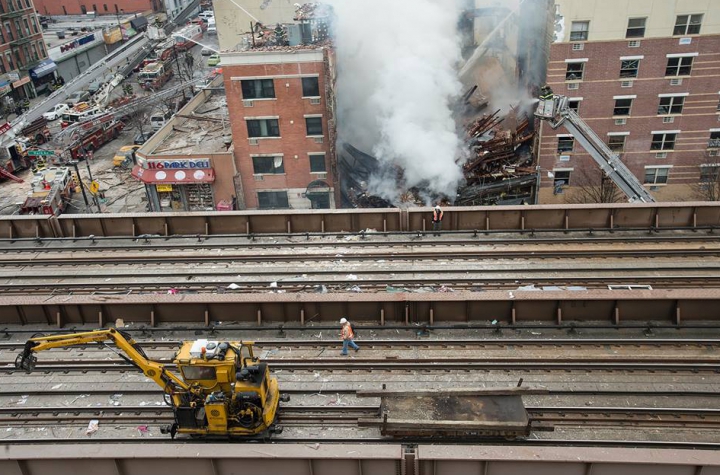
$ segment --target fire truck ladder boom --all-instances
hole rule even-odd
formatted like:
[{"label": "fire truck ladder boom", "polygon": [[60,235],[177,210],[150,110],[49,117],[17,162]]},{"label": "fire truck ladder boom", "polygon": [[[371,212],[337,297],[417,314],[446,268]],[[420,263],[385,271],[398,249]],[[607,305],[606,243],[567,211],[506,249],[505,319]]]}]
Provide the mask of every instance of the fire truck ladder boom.
[{"label": "fire truck ladder boom", "polygon": [[114,118],[120,118],[128,115],[138,110],[151,106],[171,97],[181,94],[183,89],[190,87],[194,84],[204,80],[204,78],[200,78],[195,80],[189,81],[155,93],[150,95],[141,97],[129,103],[101,114],[95,115],[74,123],[54,136],[61,141],[71,136],[74,131],[80,127],[86,126],[89,122],[98,125]]},{"label": "fire truck ladder boom", "polygon": [[614,153],[580,117],[576,112],[569,108],[567,97],[553,94],[541,97],[535,116],[547,121],[553,130],[563,125],[583,147],[590,155],[600,168],[627,197],[629,202],[655,202],[654,198],[637,178],[621,160],[618,154]]}]

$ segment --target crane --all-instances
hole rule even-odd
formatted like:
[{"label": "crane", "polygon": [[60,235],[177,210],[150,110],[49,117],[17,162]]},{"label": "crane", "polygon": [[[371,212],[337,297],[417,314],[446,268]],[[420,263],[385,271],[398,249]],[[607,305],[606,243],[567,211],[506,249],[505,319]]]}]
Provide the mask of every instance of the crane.
[{"label": "crane", "polygon": [[609,148],[568,104],[568,98],[562,95],[554,94],[549,87],[545,86],[540,97],[535,116],[548,122],[553,130],[563,125],[585,149],[595,161],[605,175],[609,177],[615,184],[627,197],[629,202],[655,202],[654,198],[636,177],[621,160],[618,154],[612,152]]},{"label": "crane", "polygon": [[166,404],[172,406],[176,422],[162,429],[163,433],[168,433],[174,438],[177,433],[198,437],[208,436],[243,437],[263,436],[280,432],[281,428],[274,425],[280,401],[289,399],[280,396],[277,379],[271,376],[267,363],[261,362],[253,354],[253,342],[246,341],[232,342],[209,341],[205,339],[184,342],[173,358],[180,375],[171,371],[164,365],[150,359],[136,341],[126,332],[112,328],[78,333],[33,337],[27,341],[21,354],[16,358],[15,367],[29,372],[34,369],[37,361],[36,353],[50,349],[97,343],[106,347],[109,340],[120,351],[119,356],[135,366],[162,388]]}]

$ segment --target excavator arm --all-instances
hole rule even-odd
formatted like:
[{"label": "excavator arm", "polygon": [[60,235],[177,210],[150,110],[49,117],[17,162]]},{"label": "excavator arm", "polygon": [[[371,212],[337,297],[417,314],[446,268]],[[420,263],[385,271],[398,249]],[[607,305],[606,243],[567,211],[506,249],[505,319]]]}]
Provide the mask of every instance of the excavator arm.
[{"label": "excavator arm", "polygon": [[620,190],[626,195],[629,202],[655,202],[654,198],[637,178],[620,159],[619,155],[614,153],[610,149],[582,119],[576,112],[570,109],[567,97],[554,94],[549,87],[545,85],[540,96],[535,116],[548,122],[553,130],[563,125],[585,149],[605,175],[609,177]]},{"label": "excavator arm", "polygon": [[113,329],[49,336],[44,336],[32,338],[26,342],[24,350],[16,359],[15,366],[19,369],[30,371],[34,369],[37,358],[36,353],[54,348],[60,348],[91,343],[103,343],[107,341],[112,341],[118,349],[122,351],[122,356],[141,370],[149,378],[156,382],[166,393],[171,394],[178,392],[189,392],[191,387],[176,375],[168,370],[161,364],[150,360],[142,349],[128,333]]}]

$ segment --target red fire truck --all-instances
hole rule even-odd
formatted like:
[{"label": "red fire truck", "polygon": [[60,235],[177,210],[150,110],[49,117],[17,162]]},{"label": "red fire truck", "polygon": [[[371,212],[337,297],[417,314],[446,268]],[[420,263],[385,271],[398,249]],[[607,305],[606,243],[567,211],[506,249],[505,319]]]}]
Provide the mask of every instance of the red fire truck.
[{"label": "red fire truck", "polygon": [[159,61],[147,65],[137,74],[138,82],[143,89],[159,90],[163,85],[169,81],[173,74],[172,66],[170,61]]},{"label": "red fire truck", "polygon": [[73,160],[81,160],[86,158],[83,151],[88,152],[98,150],[101,146],[117,137],[124,127],[124,123],[108,115],[97,120],[91,121],[81,126],[81,130],[78,133],[80,136],[68,149]]},{"label": "red fire truck", "polygon": [[71,197],[75,187],[75,184],[70,169],[66,167],[52,167],[37,172],[33,177],[29,194],[22,206],[20,210],[20,214],[30,214],[59,215],[65,210],[67,203]]},{"label": "red fire truck", "polygon": [[197,40],[200,40],[203,36],[202,28],[196,24],[189,24],[178,31],[173,33],[173,37],[175,41],[175,49],[179,52],[183,52],[188,50],[195,46]]}]

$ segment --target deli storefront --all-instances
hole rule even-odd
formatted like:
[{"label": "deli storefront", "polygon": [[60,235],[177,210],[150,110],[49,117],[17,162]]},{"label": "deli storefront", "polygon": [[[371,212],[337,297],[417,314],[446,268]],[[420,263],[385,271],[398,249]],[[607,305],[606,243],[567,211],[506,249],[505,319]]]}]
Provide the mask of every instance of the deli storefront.
[{"label": "deli storefront", "polygon": [[146,192],[151,211],[211,211],[215,209],[214,205],[213,184],[215,180],[215,173],[209,158],[157,159],[146,159],[138,156],[137,164],[132,170],[132,176],[145,184]]}]

